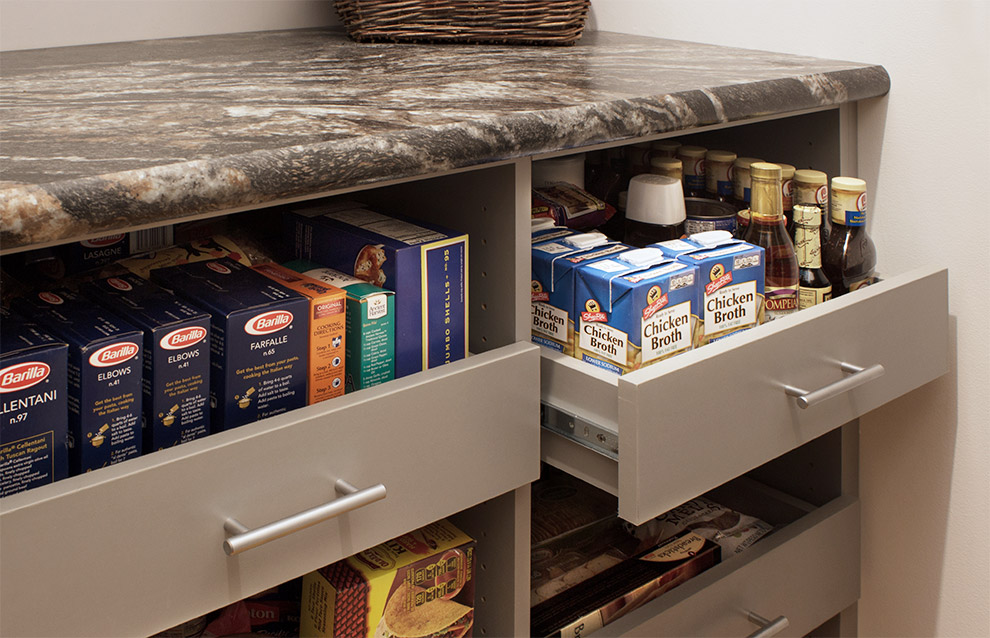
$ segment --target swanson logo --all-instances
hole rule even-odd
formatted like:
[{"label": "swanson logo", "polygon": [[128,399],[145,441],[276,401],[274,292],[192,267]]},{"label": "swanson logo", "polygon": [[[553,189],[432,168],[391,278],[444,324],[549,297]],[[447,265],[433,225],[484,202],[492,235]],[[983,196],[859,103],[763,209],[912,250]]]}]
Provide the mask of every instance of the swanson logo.
[{"label": "swanson logo", "polygon": [[0,393],[5,393],[23,390],[43,381],[49,376],[50,366],[43,362],[34,361],[17,364],[0,370]]},{"label": "swanson logo", "polygon": [[207,329],[196,326],[191,326],[175,330],[165,335],[159,342],[162,348],[168,350],[177,350],[189,347],[203,340],[207,334]]},{"label": "swanson logo", "polygon": [[117,365],[130,359],[136,355],[139,349],[138,345],[132,342],[118,342],[99,349],[92,354],[89,358],[89,363],[96,367],[109,367]]},{"label": "swanson logo", "polygon": [[272,311],[260,314],[249,320],[245,326],[245,330],[248,334],[255,335],[267,335],[278,331],[290,325],[294,317],[291,312],[279,310],[280,311]]}]

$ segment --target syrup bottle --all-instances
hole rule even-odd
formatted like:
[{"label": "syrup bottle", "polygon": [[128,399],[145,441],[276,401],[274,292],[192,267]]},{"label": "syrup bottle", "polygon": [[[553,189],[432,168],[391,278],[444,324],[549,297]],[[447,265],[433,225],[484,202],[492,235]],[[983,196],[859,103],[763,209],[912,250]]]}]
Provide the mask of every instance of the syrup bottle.
[{"label": "syrup bottle", "polygon": [[821,242],[820,235],[821,211],[816,205],[796,204],[793,208],[795,235],[795,244],[799,268],[799,287],[798,304],[799,310],[814,306],[832,298],[832,286],[822,268]]},{"label": "syrup bottle", "polygon": [[765,321],[770,321],[798,311],[799,268],[794,246],[785,229],[782,207],[781,169],[778,165],[764,162],[755,162],[750,166],[751,188],[750,222],[743,240],[765,248]]},{"label": "syrup bottle", "polygon": [[823,251],[823,268],[832,285],[833,296],[838,297],[848,292],[873,283],[875,279],[876,252],[875,247],[866,230],[866,184],[864,180],[848,177],[834,177],[831,184],[831,218],[834,226]]}]

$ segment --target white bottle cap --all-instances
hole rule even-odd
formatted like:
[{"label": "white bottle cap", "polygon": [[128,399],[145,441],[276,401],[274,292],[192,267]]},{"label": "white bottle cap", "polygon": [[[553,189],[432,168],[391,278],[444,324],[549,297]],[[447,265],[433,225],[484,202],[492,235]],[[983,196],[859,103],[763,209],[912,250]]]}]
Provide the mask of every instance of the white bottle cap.
[{"label": "white bottle cap", "polygon": [[795,171],[794,178],[796,181],[807,184],[824,185],[828,183],[826,173],[812,169],[799,169]]},{"label": "white bottle cap", "polygon": [[781,176],[782,180],[793,179],[796,171],[795,167],[793,165],[781,163],[776,163],[781,169]]},{"label": "white bottle cap", "polygon": [[546,217],[539,217],[535,218],[531,218],[531,232],[534,232],[555,227],[556,225],[553,219]]},{"label": "white bottle cap", "polygon": [[692,234],[688,239],[704,247],[709,248],[734,241],[732,233],[724,230],[713,230]]},{"label": "white bottle cap", "polygon": [[675,225],[686,221],[686,212],[682,186],[679,180],[663,175],[645,173],[633,177],[629,183],[626,213],[627,219],[657,225]]},{"label": "white bottle cap", "polygon": [[570,183],[584,190],[585,153],[568,156],[535,161],[532,166],[532,187],[537,188],[547,186],[554,183],[563,182]]},{"label": "white bottle cap", "polygon": [[860,178],[839,176],[832,178],[831,185],[833,190],[841,190],[855,192],[866,192],[866,182]]},{"label": "white bottle cap", "polygon": [[683,145],[678,148],[677,153],[679,157],[685,157],[693,159],[697,159],[704,158],[707,152],[706,148],[698,146]]},{"label": "white bottle cap", "polygon": [[620,260],[634,266],[647,266],[656,264],[665,260],[665,254],[661,249],[657,248],[646,247],[646,248],[635,249],[626,251],[617,255],[616,259]]},{"label": "white bottle cap", "polygon": [[605,244],[609,242],[608,237],[601,232],[593,231],[595,232],[584,233],[570,236],[563,239],[562,242],[578,248],[590,248]]}]

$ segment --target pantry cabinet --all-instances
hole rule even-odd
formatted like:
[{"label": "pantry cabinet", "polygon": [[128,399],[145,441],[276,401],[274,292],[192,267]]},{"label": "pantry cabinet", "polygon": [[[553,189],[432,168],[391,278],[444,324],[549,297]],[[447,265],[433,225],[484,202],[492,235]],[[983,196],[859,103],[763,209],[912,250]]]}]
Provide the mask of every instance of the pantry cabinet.
[{"label": "pantry cabinet", "polygon": [[[591,32],[574,48],[357,45],[330,31],[230,35],[5,54],[2,87],[10,107],[0,129],[8,146],[0,189],[0,233],[4,260],[20,251],[186,220],[225,216],[233,226],[278,213],[275,205],[328,196],[343,196],[469,233],[469,357],[465,360],[0,500],[0,635],[142,635],[163,630],[446,515],[478,539],[479,566],[475,636],[527,635],[529,616],[529,487],[546,461],[618,496],[620,516],[637,524],[706,491],[780,527],[771,537],[602,630],[602,635],[742,635],[758,629],[750,612],[802,635],[854,606],[859,594],[858,417],[945,373],[947,366],[947,272],[931,265],[909,273],[887,273],[876,286],[618,378],[529,343],[529,247],[530,170],[533,160],[677,136],[836,174],[857,172],[855,102],[885,94],[889,83],[882,67]],[[308,526],[291,517],[315,509],[318,521]]]}]

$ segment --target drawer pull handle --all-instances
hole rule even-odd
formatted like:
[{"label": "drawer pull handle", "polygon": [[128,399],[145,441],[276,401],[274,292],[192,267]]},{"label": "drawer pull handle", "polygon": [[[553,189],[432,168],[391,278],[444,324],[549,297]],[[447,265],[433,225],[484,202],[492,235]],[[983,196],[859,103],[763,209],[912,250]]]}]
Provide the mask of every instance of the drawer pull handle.
[{"label": "drawer pull handle", "polygon": [[251,530],[232,517],[224,522],[224,530],[232,535],[223,542],[223,549],[226,554],[231,556],[250,549],[385,498],[386,489],[383,483],[359,490],[345,480],[338,479],[335,484],[336,491],[345,495],[331,501]]},{"label": "drawer pull handle", "polygon": [[865,368],[846,363],[840,363],[841,370],[851,375],[816,390],[810,391],[787,385],[783,386],[786,394],[796,398],[798,406],[803,409],[807,408],[855,388],[881,376],[885,373],[884,366],[878,364]]},{"label": "drawer pull handle", "polygon": [[749,612],[748,617],[749,621],[760,626],[760,629],[750,634],[747,638],[768,638],[776,635],[789,626],[789,619],[785,616],[779,616],[772,620],[767,619],[753,612]]}]

